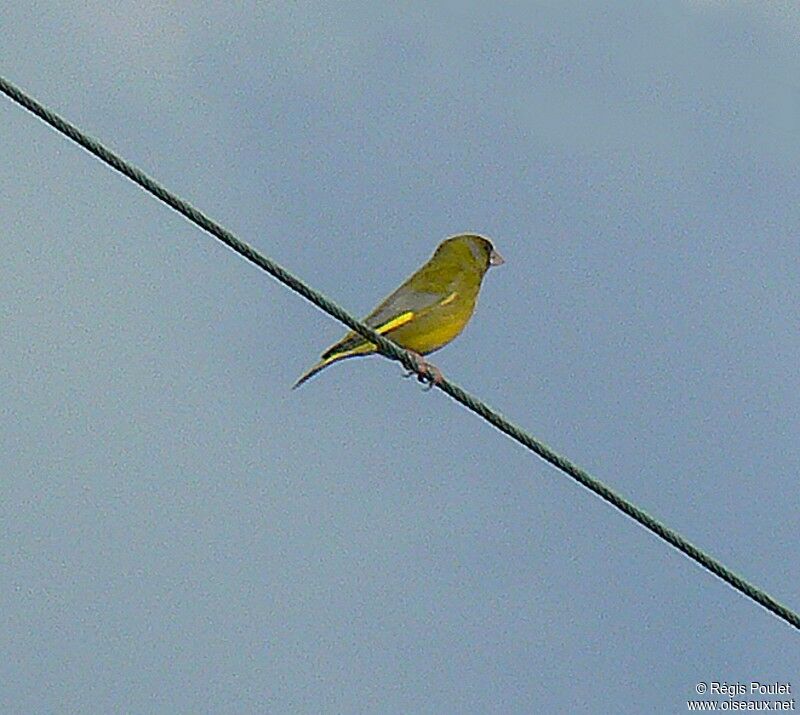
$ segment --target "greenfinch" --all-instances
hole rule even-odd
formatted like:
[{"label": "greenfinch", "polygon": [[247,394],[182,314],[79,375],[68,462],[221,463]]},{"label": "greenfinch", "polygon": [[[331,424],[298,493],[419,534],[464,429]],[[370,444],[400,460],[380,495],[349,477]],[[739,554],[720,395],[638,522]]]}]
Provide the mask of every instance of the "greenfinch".
[{"label": "greenfinch", "polygon": [[[474,234],[461,234],[446,239],[438,246],[431,259],[374,309],[362,322],[415,355],[418,369],[434,382],[441,381],[441,372],[420,357],[442,348],[460,334],[472,316],[484,275],[490,267],[502,264],[504,260],[487,238]],[[293,390],[331,364],[347,358],[375,353],[376,346],[352,330],[322,354],[320,361],[303,374],[294,385]]]}]

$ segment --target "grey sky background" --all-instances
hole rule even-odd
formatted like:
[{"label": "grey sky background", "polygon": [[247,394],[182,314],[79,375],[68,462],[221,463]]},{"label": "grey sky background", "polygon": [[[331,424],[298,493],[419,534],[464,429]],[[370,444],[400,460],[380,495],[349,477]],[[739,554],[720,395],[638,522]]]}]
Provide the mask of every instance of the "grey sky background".
[{"label": "grey sky background", "polygon": [[[375,357],[336,365],[294,393],[289,386],[343,330],[324,315],[3,98],[0,102],[0,395],[0,645],[0,708],[4,712],[588,712],[684,712],[698,681],[800,681],[799,634],[439,393],[425,393],[392,363]],[[490,236],[508,262],[488,274],[475,317],[463,335],[432,359],[444,373],[791,607],[800,609],[798,239],[800,228],[800,13],[796,2],[522,3],[490,9],[488,4],[345,4],[22,3],[0,7],[0,72],[353,312],[363,314],[425,260],[444,236],[470,229]]]}]

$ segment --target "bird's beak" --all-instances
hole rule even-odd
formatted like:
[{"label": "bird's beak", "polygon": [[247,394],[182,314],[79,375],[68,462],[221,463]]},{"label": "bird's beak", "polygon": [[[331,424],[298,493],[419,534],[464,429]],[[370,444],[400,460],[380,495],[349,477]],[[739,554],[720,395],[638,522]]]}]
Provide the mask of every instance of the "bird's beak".
[{"label": "bird's beak", "polygon": [[492,249],[490,254],[490,258],[489,262],[490,266],[497,266],[501,265],[506,262],[501,255],[494,249]]}]

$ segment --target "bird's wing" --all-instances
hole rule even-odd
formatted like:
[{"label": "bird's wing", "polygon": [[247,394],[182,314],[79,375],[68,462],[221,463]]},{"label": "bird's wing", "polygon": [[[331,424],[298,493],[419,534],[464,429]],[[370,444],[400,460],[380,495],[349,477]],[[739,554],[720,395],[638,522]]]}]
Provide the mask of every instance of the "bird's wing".
[{"label": "bird's wing", "polygon": [[[415,291],[405,290],[405,285],[400,287],[371,312],[363,321],[366,325],[382,335],[391,336],[391,332],[424,314],[448,298],[447,294],[443,295],[439,292]],[[351,332],[338,343],[327,350],[322,356],[323,360],[350,352],[369,343],[357,333]]]},{"label": "bird's wing", "polygon": [[426,312],[440,303],[444,296],[439,291],[433,292],[414,290],[405,290],[401,288],[387,298],[364,319],[365,324],[383,334],[392,330],[407,322],[412,318]]}]

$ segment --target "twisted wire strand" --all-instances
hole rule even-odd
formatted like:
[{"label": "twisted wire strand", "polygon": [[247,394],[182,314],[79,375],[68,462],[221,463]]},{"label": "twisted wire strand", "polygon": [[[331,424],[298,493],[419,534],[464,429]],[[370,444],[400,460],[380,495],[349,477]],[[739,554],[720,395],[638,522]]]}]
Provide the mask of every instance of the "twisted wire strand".
[{"label": "twisted wire strand", "polygon": [[[275,262],[265,257],[222,226],[159,184],[137,168],[0,76],[0,91],[64,135],[72,140],[210,234],[339,321],[376,345],[380,353],[403,364],[408,369],[425,378],[413,356],[395,343],[360,322],[334,302],[302,281]],[[481,400],[473,396],[451,381],[442,378],[435,386],[502,432],[578,482],[740,592],[800,631],[800,616],[757,587],[735,573],[687,540],[525,431],[505,418]]]}]

